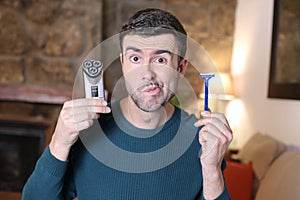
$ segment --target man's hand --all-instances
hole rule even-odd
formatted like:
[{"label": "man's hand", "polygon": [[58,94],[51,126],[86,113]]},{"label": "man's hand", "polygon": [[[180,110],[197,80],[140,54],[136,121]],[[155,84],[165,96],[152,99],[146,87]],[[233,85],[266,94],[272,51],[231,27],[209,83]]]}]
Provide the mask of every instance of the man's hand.
[{"label": "man's hand", "polygon": [[212,113],[208,111],[201,112],[202,119],[198,120],[195,124],[196,128],[197,127],[203,126],[199,133],[199,142],[202,147],[202,153],[200,157],[202,167],[203,177],[203,183],[204,195],[206,199],[214,199],[218,197],[222,192],[224,188],[224,181],[222,175],[221,166],[224,155],[229,146],[233,136],[232,132],[227,120],[223,114],[216,113]]},{"label": "man's hand", "polygon": [[78,99],[74,100],[65,102],[59,116],[57,124],[49,146],[51,154],[58,159],[64,161],[68,160],[68,156],[71,146],[78,140],[79,132],[92,126],[93,120],[99,118],[100,113],[108,113],[112,110],[107,106],[107,102],[103,100],[97,99]]}]

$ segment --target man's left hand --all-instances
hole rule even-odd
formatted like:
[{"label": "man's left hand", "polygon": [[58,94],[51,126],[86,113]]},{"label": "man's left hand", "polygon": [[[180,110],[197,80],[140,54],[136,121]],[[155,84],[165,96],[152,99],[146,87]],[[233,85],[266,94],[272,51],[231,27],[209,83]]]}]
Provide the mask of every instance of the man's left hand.
[{"label": "man's left hand", "polygon": [[228,148],[233,137],[232,131],[226,118],[223,114],[217,113],[213,113],[209,111],[205,111],[201,113],[202,118],[195,123],[195,127],[203,126],[199,133],[199,142],[202,147],[202,153],[200,157],[202,165],[207,167],[211,166],[212,167],[219,167],[223,159],[225,153]]}]

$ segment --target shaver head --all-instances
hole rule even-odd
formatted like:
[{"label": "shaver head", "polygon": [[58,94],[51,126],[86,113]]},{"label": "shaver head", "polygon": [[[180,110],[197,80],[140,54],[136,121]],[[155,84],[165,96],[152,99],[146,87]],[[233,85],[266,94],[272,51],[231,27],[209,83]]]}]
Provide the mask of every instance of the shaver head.
[{"label": "shaver head", "polygon": [[102,78],[103,67],[103,63],[101,61],[97,60],[87,60],[83,62],[83,71],[85,75],[88,80],[88,82],[92,85],[96,85]]},{"label": "shaver head", "polygon": [[104,99],[104,95],[103,76],[103,64],[101,61],[97,60],[87,60],[83,62],[83,70],[85,89],[85,96],[88,98],[93,97],[100,98]]},{"label": "shaver head", "polygon": [[91,78],[96,78],[100,76],[102,72],[103,67],[103,63],[101,61],[97,60],[87,60],[85,61],[84,61],[83,65],[83,69],[87,76]]}]

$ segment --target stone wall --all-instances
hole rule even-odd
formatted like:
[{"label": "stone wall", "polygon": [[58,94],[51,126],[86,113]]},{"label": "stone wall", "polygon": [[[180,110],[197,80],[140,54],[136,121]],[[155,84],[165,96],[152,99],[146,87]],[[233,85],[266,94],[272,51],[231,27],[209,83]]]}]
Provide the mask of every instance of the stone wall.
[{"label": "stone wall", "polygon": [[[148,0],[144,1],[136,0],[124,0],[120,1],[116,0],[104,0],[104,4],[103,39],[107,38],[117,33],[120,29],[120,28],[133,13],[140,9],[151,7],[161,8],[174,14],[183,24],[189,36],[203,47],[209,54],[217,67],[219,72],[230,72],[232,49],[233,43],[234,21],[236,4],[237,0]],[[193,67],[189,67],[186,74],[186,77],[191,84],[197,95],[201,92],[203,81],[199,78],[199,74]],[[105,71],[108,77],[117,76],[121,76],[121,72],[120,67],[114,66]],[[115,79],[110,79],[106,81],[107,87],[111,90],[115,84]]]},{"label": "stone wall", "polygon": [[[230,72],[234,22],[234,16],[236,4],[236,0],[124,0],[54,0],[50,1],[44,0],[1,0],[0,5],[0,86],[1,100],[0,104],[1,114],[15,109],[15,104],[19,104],[24,115],[43,115],[38,117],[57,116],[57,112],[48,114],[45,107],[49,105],[52,110],[58,110],[65,97],[70,97],[75,75],[82,59],[101,41],[117,33],[119,29],[129,16],[139,9],[150,7],[158,7],[169,11],[176,15],[185,27],[190,37],[202,45],[211,56],[220,72]],[[105,86],[110,92],[121,75],[120,67],[110,67],[105,73]],[[186,77],[192,85],[197,95],[201,92],[202,82],[194,68],[189,68],[187,72]],[[51,103],[59,104],[57,109],[53,109],[49,104],[57,96],[63,96],[58,100]],[[50,94],[49,99],[43,97],[44,102],[37,101],[45,104],[36,104],[37,97]],[[25,98],[29,90],[33,97]],[[21,91],[22,98],[15,94]],[[9,96],[7,90],[14,95]],[[14,101],[13,97],[17,97],[17,102]]]},{"label": "stone wall", "polygon": [[9,0],[0,2],[0,25],[1,29],[0,34],[0,72],[1,74],[0,83],[9,84],[17,84],[40,85],[58,87],[69,87],[73,85],[74,77],[74,72],[77,67],[77,63],[79,58],[84,55],[101,40],[101,22],[102,10],[101,1],[97,0],[87,0],[83,1],[75,0],[54,0],[50,1],[44,0]]},{"label": "stone wall", "polygon": [[46,118],[50,116],[56,119],[60,105],[43,105],[43,103],[60,104],[71,96],[72,89],[75,75],[80,64],[82,57],[86,56],[102,39],[102,0],[1,0],[0,5],[0,92],[1,99],[0,108],[1,115],[8,114],[17,109],[19,115]]}]

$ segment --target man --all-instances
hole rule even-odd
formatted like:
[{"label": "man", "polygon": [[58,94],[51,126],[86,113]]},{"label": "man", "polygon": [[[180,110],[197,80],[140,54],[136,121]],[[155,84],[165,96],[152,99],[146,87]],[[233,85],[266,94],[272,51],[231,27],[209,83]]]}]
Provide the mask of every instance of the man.
[{"label": "man", "polygon": [[[223,156],[232,138],[232,132],[224,115],[206,111],[201,113],[202,118],[198,120],[195,116],[191,116],[168,102],[176,92],[178,81],[184,75],[188,62],[184,57],[186,49],[186,32],[178,20],[170,13],[157,9],[145,9],[134,14],[123,27],[120,36],[121,51],[120,56],[128,96],[109,105],[105,100],[89,99],[79,99],[66,102],[61,111],[51,142],[39,160],[33,173],[24,187],[23,200],[46,199],[72,199],[76,197],[81,200],[106,199],[213,199],[230,199],[223,176],[223,171],[225,167]],[[112,151],[107,151],[113,158],[110,164],[93,154],[93,149],[99,149],[100,153],[104,152],[102,142],[105,137],[100,137],[95,128],[97,124],[101,126],[101,130],[112,143],[127,152],[133,152],[133,155],[146,155],[137,160],[129,160],[119,155],[115,156]],[[191,135],[192,139],[186,148],[182,148],[184,141]],[[171,159],[177,150],[182,149],[182,153],[175,159]],[[156,156],[154,162],[146,157],[154,152]],[[171,145],[178,135],[182,136],[175,145]],[[170,154],[160,153],[171,146]]]}]

